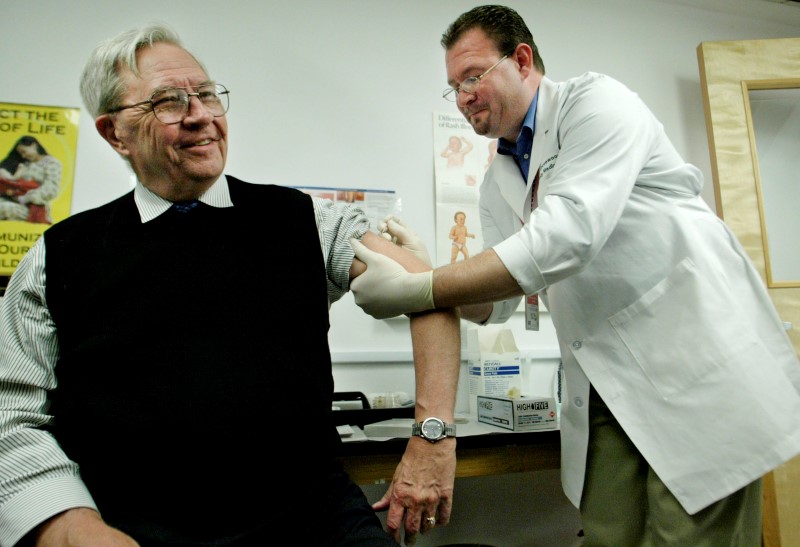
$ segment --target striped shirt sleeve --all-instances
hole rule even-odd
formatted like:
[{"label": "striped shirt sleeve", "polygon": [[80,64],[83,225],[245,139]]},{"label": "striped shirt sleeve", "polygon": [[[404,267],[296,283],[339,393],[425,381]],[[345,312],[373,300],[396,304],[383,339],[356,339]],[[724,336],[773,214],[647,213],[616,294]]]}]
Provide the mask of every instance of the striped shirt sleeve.
[{"label": "striped shirt sleeve", "polygon": [[326,265],[329,305],[343,296],[349,289],[349,271],[355,255],[349,242],[351,238],[361,239],[370,227],[368,218],[362,209],[354,205],[336,204],[331,201],[312,196],[319,235]]},{"label": "striped shirt sleeve", "polygon": [[76,506],[95,508],[94,502],[79,477],[77,465],[68,459],[52,436],[41,428],[53,422],[47,412],[48,404],[47,393],[56,386],[55,370],[58,354],[56,331],[45,301],[44,241],[41,237],[21,260],[10,282],[0,307],[0,545],[12,545],[37,524],[55,514]]}]

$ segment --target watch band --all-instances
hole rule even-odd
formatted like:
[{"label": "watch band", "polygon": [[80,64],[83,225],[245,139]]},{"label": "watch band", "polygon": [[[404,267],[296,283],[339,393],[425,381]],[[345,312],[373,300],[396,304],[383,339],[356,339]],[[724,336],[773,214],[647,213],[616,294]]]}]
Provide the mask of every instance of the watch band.
[{"label": "watch band", "polygon": [[[444,428],[443,432],[445,436],[456,436],[456,428],[455,424],[450,424],[442,421]],[[422,434],[422,422],[412,424],[412,435],[421,436]]]},{"label": "watch band", "polygon": [[[434,443],[447,437],[456,437],[456,428],[455,424],[447,423],[436,417],[429,417],[423,421],[412,424],[412,435],[420,437],[432,443]],[[435,436],[428,431],[430,430],[436,431]]]}]

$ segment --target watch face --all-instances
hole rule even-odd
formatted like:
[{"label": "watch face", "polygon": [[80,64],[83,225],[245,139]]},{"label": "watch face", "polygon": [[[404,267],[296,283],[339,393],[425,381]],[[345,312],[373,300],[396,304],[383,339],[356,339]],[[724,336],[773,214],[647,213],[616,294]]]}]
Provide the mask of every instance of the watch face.
[{"label": "watch face", "polygon": [[425,437],[430,438],[436,439],[442,436],[443,432],[443,425],[442,421],[429,419],[424,421],[422,427],[422,431]]}]

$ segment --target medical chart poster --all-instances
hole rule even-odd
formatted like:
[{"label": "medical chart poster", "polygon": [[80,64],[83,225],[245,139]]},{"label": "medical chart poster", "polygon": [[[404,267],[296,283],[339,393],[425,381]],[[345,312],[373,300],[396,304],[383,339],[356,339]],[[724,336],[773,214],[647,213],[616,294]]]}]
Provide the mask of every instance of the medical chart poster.
[{"label": "medical chart poster", "polygon": [[0,102],[0,277],[5,278],[12,274],[22,257],[49,226],[69,216],[70,212],[76,156],[79,121],[79,109],[75,108]]},{"label": "medical chart poster", "polygon": [[485,173],[495,155],[497,141],[476,134],[472,127],[460,113],[433,112],[434,174],[435,178],[436,220],[435,265],[439,266],[465,259],[481,251],[483,246],[478,207],[479,190]]},{"label": "medical chart poster", "polygon": [[369,220],[371,229],[377,233],[379,224],[388,214],[401,216],[401,199],[396,190],[381,190],[357,188],[302,186],[293,187],[315,197],[329,200],[338,205],[347,205],[351,204],[360,207]]}]

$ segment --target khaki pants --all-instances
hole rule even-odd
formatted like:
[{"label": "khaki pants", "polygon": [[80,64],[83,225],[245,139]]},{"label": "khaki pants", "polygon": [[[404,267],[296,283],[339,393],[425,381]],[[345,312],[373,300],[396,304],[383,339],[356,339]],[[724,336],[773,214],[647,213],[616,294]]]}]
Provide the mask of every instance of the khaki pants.
[{"label": "khaki pants", "polygon": [[761,499],[762,487],[760,479],[693,515],[689,516],[636,449],[592,387],[590,401],[590,432],[586,476],[580,509],[584,530],[584,546],[626,547],[630,546],[757,547],[761,546]]}]

